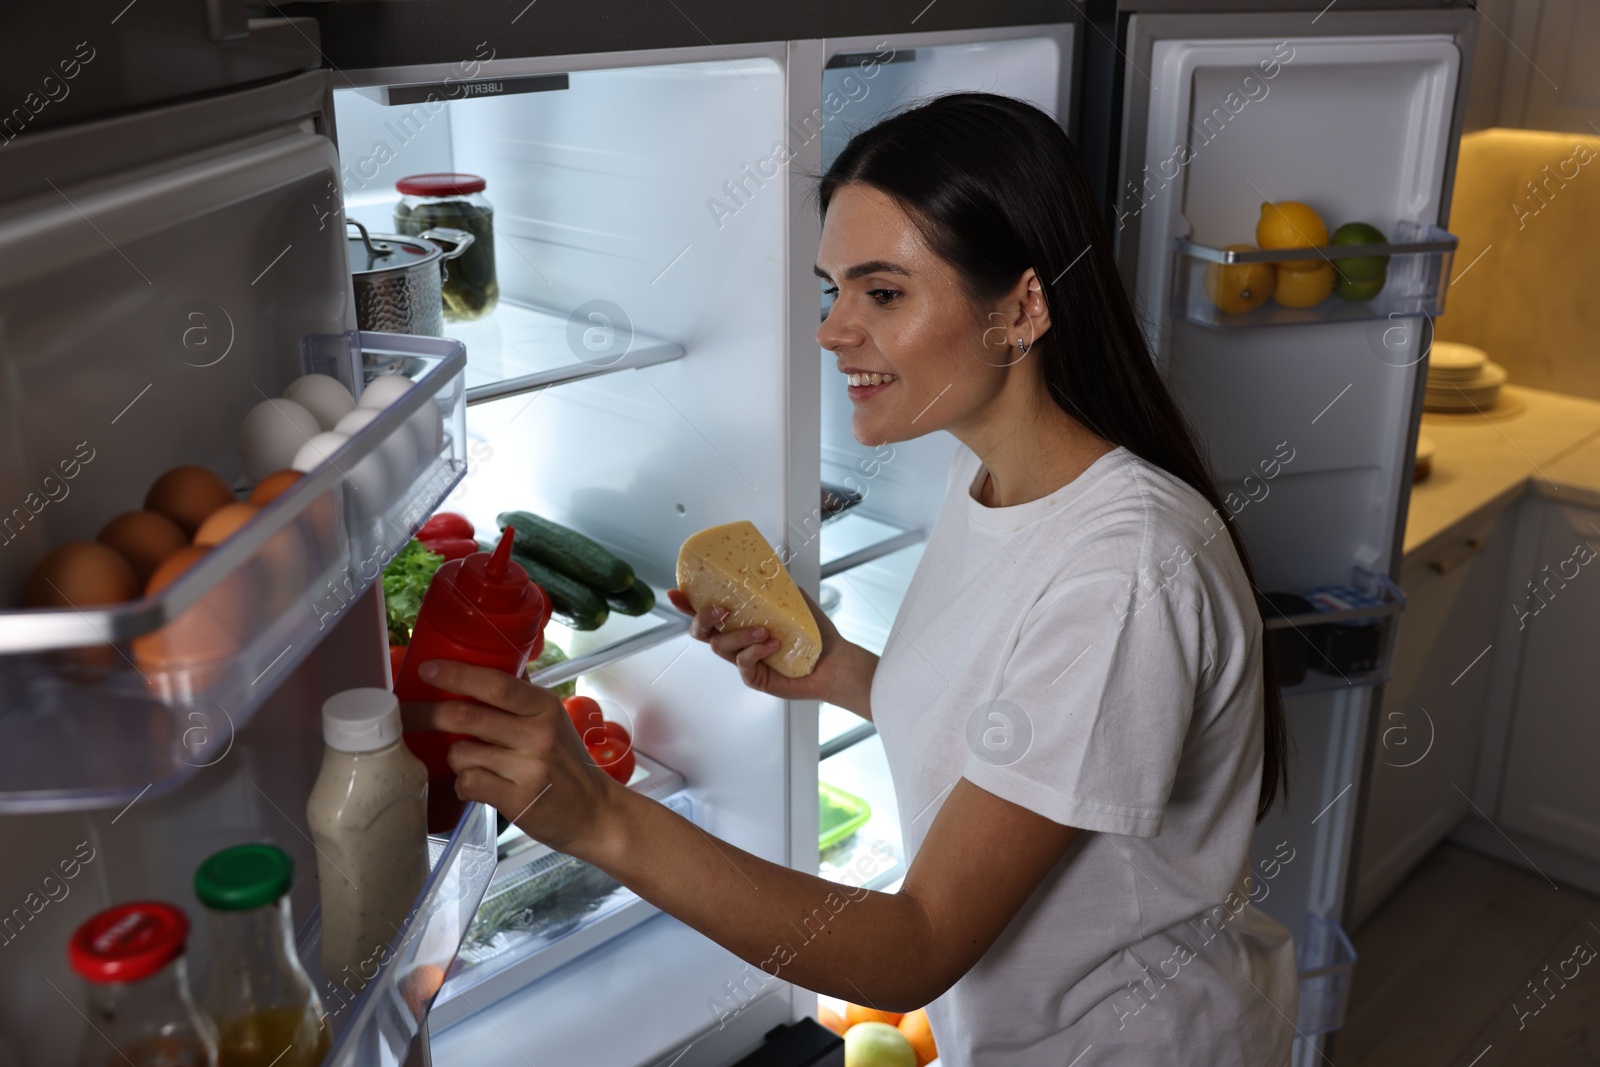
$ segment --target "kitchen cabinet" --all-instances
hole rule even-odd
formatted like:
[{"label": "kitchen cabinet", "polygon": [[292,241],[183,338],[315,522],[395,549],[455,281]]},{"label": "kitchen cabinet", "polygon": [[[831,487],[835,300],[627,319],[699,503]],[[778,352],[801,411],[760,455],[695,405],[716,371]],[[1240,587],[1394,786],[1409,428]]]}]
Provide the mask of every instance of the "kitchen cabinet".
[{"label": "kitchen cabinet", "polygon": [[1382,695],[1372,742],[1366,804],[1350,918],[1357,927],[1467,812],[1488,698],[1492,647],[1503,610],[1505,580],[1516,506],[1483,508],[1448,533],[1405,555],[1399,579],[1407,598],[1391,678]]},{"label": "kitchen cabinet", "polygon": [[1522,623],[1522,654],[1505,763],[1504,785],[1498,812],[1501,825],[1594,859],[1600,859],[1600,794],[1592,761],[1600,743],[1600,656],[1595,655],[1595,638],[1600,629],[1600,510],[1545,500],[1529,501],[1542,510],[1537,558],[1528,584],[1508,583],[1514,612]]},{"label": "kitchen cabinet", "polygon": [[1600,45],[1600,6],[1589,0],[1482,0],[1476,5],[1482,21],[1477,38],[1465,131],[1497,126],[1591,134],[1595,108],[1600,99],[1600,67],[1591,59]]}]

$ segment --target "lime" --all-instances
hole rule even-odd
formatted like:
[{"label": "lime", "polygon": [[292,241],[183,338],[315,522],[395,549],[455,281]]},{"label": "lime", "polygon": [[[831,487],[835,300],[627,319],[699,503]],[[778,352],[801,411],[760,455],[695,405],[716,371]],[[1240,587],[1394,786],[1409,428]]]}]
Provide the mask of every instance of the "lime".
[{"label": "lime", "polygon": [[1375,278],[1364,280],[1357,280],[1341,275],[1335,284],[1334,293],[1342,299],[1351,302],[1364,302],[1373,298],[1384,288],[1386,281],[1386,271]]},{"label": "lime", "polygon": [[[1389,256],[1364,256],[1338,259],[1334,261],[1336,268],[1343,277],[1354,282],[1366,282],[1384,278]],[[1332,245],[1359,245],[1388,243],[1385,235],[1375,227],[1359,221],[1341,225],[1334,233],[1331,240]]]}]

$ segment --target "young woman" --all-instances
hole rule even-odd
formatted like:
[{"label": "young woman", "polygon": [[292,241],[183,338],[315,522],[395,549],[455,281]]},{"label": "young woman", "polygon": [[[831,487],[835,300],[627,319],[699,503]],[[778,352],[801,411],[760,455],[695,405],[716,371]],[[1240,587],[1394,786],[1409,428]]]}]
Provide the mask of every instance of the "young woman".
[{"label": "young woman", "polygon": [[876,723],[890,763],[910,866],[898,893],[857,892],[801,950],[773,955],[838,887],[742,852],[616,784],[590,763],[558,700],[547,691],[493,671],[438,660],[422,669],[437,686],[481,700],[412,707],[410,725],[476,734],[450,751],[460,796],[493,804],[533,837],[589,862],[746,960],[803,987],[893,1011],[926,1005],[944,1066],[1286,1065],[1297,1002],[1290,935],[1247,901],[1251,832],[1284,781],[1284,727],[1246,557],[1192,438],[1153,368],[1070,139],[1045,112],[997,95],[962,93],[937,98],[856,135],[820,182],[824,226],[816,268],[835,300],[816,337],[848,378],[855,439],[873,446],[946,430],[958,439],[940,515],[881,658],[846,641],[812,602],[824,647],[811,675],[789,680],[761,663],[779,644],[762,629],[721,632],[725,611],[696,614],[690,633],[737,667],[748,686],[782,698],[828,700]]}]

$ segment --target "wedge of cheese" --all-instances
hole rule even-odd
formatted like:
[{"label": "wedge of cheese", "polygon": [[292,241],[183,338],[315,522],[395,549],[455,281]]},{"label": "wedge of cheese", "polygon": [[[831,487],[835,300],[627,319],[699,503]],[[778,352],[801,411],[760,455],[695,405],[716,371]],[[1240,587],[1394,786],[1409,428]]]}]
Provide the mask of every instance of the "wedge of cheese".
[{"label": "wedge of cheese", "polygon": [[800,677],[811,673],[822,648],[820,631],[808,605],[775,552],[751,522],[741,521],[705,529],[683,542],[677,562],[677,585],[697,612],[711,606],[722,606],[731,612],[723,627],[725,631],[763,626],[781,643],[779,649],[762,660],[785,677]]}]

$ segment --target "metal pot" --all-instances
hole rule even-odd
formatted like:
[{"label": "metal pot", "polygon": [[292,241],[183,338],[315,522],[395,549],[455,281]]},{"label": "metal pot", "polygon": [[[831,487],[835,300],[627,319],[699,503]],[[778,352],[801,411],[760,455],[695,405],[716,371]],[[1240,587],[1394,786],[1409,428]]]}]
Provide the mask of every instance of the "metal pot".
[{"label": "metal pot", "polygon": [[[446,262],[461,255],[475,241],[474,235],[458,229],[433,228],[414,237],[391,234],[370,234],[360,222],[349,221],[361,234],[348,238],[358,325],[359,329],[442,337],[443,323],[442,283],[447,269]],[[446,251],[434,242],[442,240],[453,246]]]}]

